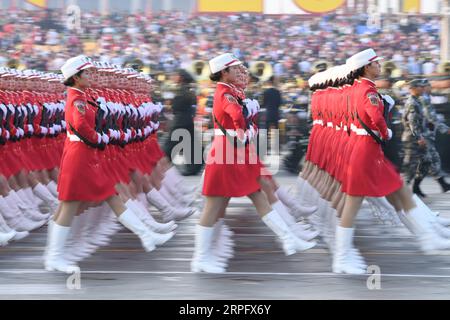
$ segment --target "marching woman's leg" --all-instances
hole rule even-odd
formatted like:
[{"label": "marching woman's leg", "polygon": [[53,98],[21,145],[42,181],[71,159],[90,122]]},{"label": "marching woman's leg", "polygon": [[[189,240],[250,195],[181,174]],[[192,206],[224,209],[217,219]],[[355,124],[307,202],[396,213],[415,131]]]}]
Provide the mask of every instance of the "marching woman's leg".
[{"label": "marching woman's leg", "polygon": [[45,269],[48,271],[59,271],[67,273],[79,272],[79,267],[75,264],[64,259],[64,250],[67,239],[69,235],[73,218],[78,211],[81,201],[62,201],[60,211],[56,220],[54,220],[51,226],[48,230],[48,238],[45,259]]},{"label": "marching woman's leg", "polygon": [[[285,202],[286,201],[291,204],[295,207],[295,205],[287,192],[282,192],[283,196],[279,198],[277,196],[279,192],[275,193],[282,188],[279,188],[275,192],[276,185],[273,179],[260,178],[259,181],[262,190],[266,196],[270,206],[278,212],[284,221],[289,227],[294,234],[300,238],[307,241],[314,239],[319,233],[313,230],[306,230],[310,228],[310,225],[306,224],[297,223],[292,213],[293,212],[292,207],[285,206]],[[282,197],[285,200],[285,201],[282,201]]]},{"label": "marching woman's leg", "polygon": [[[345,203],[342,212],[340,223],[336,228],[335,243],[332,268],[334,273],[364,274],[366,271],[364,267],[364,263],[360,260],[358,261],[355,259],[355,249],[353,245],[353,235],[354,233],[353,222],[361,206],[364,197],[360,197],[347,195],[345,198]],[[356,254],[359,258],[359,253]]]},{"label": "marching woman's leg", "polygon": [[307,250],[315,246],[316,242],[308,242],[296,237],[292,231],[277,211],[271,208],[267,199],[260,190],[249,195],[248,196],[255,206],[258,213],[266,225],[279,237],[283,244],[283,249],[286,255],[291,255],[299,251]]},{"label": "marching woman's leg", "polygon": [[206,196],[205,204],[202,215],[199,222],[196,226],[195,235],[195,246],[193,258],[191,264],[191,271],[196,272],[221,273],[225,272],[224,265],[218,261],[217,257],[214,256],[213,251],[213,244],[215,232],[214,226],[218,220],[219,216],[223,211],[223,209],[229,202],[230,198],[226,197],[218,197]]},{"label": "marching woman's leg", "polygon": [[167,233],[163,234],[159,234],[152,231],[143,223],[135,213],[134,210],[126,206],[120,198],[119,196],[112,196],[106,200],[111,209],[113,210],[117,217],[120,223],[121,223],[139,237],[146,251],[150,251],[154,250],[156,245],[161,245],[166,242],[173,237],[174,233],[172,232]]}]

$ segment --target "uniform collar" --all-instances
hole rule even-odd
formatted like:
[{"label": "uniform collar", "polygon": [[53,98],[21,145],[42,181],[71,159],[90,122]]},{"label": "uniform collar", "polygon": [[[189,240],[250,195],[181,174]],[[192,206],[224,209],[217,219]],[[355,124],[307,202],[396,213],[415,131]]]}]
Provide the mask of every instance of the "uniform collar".
[{"label": "uniform collar", "polygon": [[370,85],[375,86],[376,86],[375,82],[367,78],[363,77],[361,77],[361,80],[364,80],[370,84]]},{"label": "uniform collar", "polygon": [[225,85],[226,86],[230,88],[233,88],[231,85],[223,82],[217,82],[217,84]]},{"label": "uniform collar", "polygon": [[71,87],[68,88],[74,90],[75,90],[79,92],[84,94],[85,92],[77,88]]}]

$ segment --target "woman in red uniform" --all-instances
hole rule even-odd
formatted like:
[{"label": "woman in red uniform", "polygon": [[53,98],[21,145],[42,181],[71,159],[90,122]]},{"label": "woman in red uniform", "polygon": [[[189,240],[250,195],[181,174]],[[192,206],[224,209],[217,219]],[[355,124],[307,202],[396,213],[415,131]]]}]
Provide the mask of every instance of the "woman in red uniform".
[{"label": "woman in red uniform", "polygon": [[[359,274],[365,273],[366,270],[356,265],[351,253],[354,228],[353,227],[353,220],[361,206],[364,197],[381,197],[386,196],[389,201],[404,211],[403,220],[405,224],[410,224],[418,237],[423,249],[427,250],[432,247],[438,249],[444,249],[448,244],[437,239],[430,223],[426,218],[426,209],[419,207],[413,199],[411,192],[404,184],[394,166],[385,156],[381,147],[381,142],[391,138],[392,132],[388,129],[383,115],[384,107],[376,88],[374,81],[380,74],[381,68],[376,54],[373,49],[368,49],[356,54],[347,60],[347,65],[353,72],[355,82],[349,95],[350,109],[356,119],[352,130],[355,135],[352,147],[351,154],[348,159],[347,174],[343,182],[343,189],[346,194],[345,202],[340,223],[336,228],[335,249],[333,260],[333,272]],[[373,137],[370,132],[379,138]]]},{"label": "woman in red uniform", "polygon": [[217,221],[220,214],[226,208],[231,197],[238,197],[247,196],[251,199],[263,221],[281,238],[285,254],[290,254],[313,247],[314,244],[306,243],[295,236],[277,212],[271,208],[267,200],[261,191],[259,182],[262,167],[256,155],[250,151],[249,141],[254,137],[254,130],[248,129],[243,113],[242,106],[238,103],[239,91],[235,89],[234,85],[238,80],[241,62],[231,54],[227,53],[210,60],[211,80],[218,82],[214,98],[213,112],[215,137],[206,163],[203,190],[203,194],[206,198],[203,214],[196,229],[196,239],[194,255],[191,265],[192,272],[202,272],[220,273],[225,271],[224,265],[218,261],[212,252],[211,247],[214,236],[214,225]]},{"label": "woman in red uniform", "polygon": [[101,202],[106,201],[118,217],[119,221],[129,229],[139,236],[146,251],[152,251],[155,247],[154,234],[142,222],[131,209],[127,208],[117,194],[114,188],[115,182],[105,170],[100,152],[103,152],[104,146],[108,141],[95,131],[96,108],[88,104],[87,97],[84,91],[89,87],[89,68],[94,66],[82,55],[68,60],[61,69],[65,80],[64,84],[69,87],[68,90],[65,117],[67,128],[67,136],[61,161],[58,183],[58,191],[61,204],[54,218],[54,222],[49,224],[49,231],[45,262],[45,268],[50,271],[55,270],[72,273],[79,270],[78,266],[64,258],[64,246],[70,231],[71,223],[75,214],[89,202]]}]

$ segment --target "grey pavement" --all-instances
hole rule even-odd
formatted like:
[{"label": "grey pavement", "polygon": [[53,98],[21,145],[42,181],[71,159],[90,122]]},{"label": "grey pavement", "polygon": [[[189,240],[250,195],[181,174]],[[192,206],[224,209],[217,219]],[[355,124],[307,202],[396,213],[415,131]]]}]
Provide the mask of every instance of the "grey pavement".
[{"label": "grey pavement", "polygon": [[[180,223],[177,234],[165,245],[150,253],[144,252],[137,237],[124,230],[115,235],[109,246],[100,248],[95,254],[81,263],[80,289],[67,289],[68,275],[43,271],[42,258],[46,235],[46,227],[32,233],[28,238],[0,249],[0,299],[201,299],[407,299],[450,299],[450,252],[443,252],[439,255],[422,255],[412,236],[403,228],[380,224],[365,207],[358,217],[355,243],[365,257],[369,265],[375,265],[381,269],[380,288],[368,289],[368,283],[376,283],[368,276],[338,275],[331,273],[331,258],[323,242],[311,250],[286,257],[269,229],[261,222],[248,199],[233,199],[227,212],[226,222],[235,233],[236,255],[230,262],[227,273],[219,275],[191,273],[189,267],[194,245],[194,228],[199,216],[191,217]],[[425,200],[433,209],[439,211],[442,216],[450,218],[450,193],[442,194],[434,180],[428,179],[423,182],[423,190],[430,196]],[[294,186],[295,176],[280,174],[277,178],[284,186]],[[200,177],[187,177],[186,181],[192,185],[200,185]]]}]

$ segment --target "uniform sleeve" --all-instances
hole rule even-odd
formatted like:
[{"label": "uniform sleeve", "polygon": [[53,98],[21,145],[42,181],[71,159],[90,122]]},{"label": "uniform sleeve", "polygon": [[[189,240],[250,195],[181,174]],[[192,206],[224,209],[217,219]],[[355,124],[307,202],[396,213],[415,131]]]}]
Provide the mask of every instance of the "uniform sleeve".
[{"label": "uniform sleeve", "polygon": [[224,112],[228,114],[231,118],[233,122],[234,126],[236,130],[240,129],[245,131],[246,128],[245,121],[242,111],[242,108],[237,101],[232,95],[226,94],[223,97]]},{"label": "uniform sleeve", "polygon": [[382,102],[379,97],[377,92],[372,90],[365,91],[364,102],[364,109],[370,118],[373,124],[377,129],[380,133],[383,140],[388,140],[388,130],[386,122],[383,115],[384,107]]},{"label": "uniform sleeve", "polygon": [[94,127],[89,124],[85,116],[87,111],[87,105],[86,101],[82,100],[75,100],[73,103],[73,123],[71,124],[74,128],[82,137],[86,139],[92,143],[97,144],[98,142],[98,135]]},{"label": "uniform sleeve", "polygon": [[423,131],[422,120],[423,122],[422,116],[416,109],[414,105],[411,101],[408,101],[406,105],[405,104],[405,108],[407,111],[407,117],[406,115],[407,124],[414,137],[418,140],[422,138],[423,138]]}]

